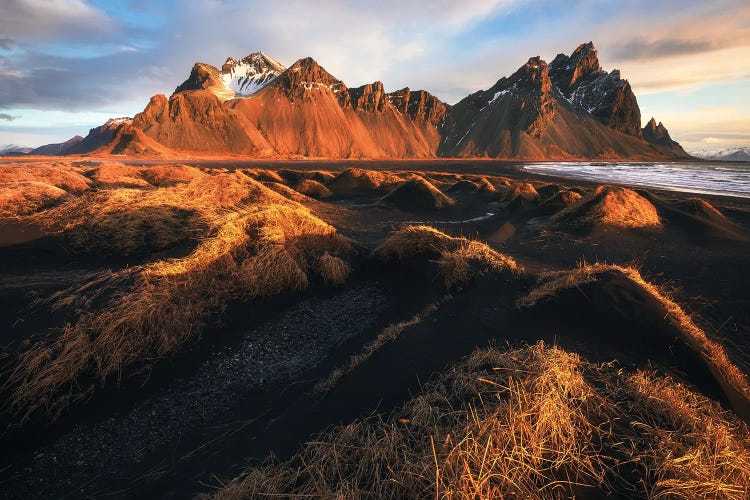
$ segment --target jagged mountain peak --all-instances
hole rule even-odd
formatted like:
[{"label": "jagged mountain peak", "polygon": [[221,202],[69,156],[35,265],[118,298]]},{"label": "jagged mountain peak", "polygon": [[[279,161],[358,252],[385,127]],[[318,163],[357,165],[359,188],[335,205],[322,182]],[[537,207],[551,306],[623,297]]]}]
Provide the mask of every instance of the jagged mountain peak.
[{"label": "jagged mountain peak", "polygon": [[414,120],[418,120],[425,121],[439,127],[443,126],[447,117],[449,107],[432,94],[424,90],[418,90],[412,91],[408,86],[404,88],[388,94],[387,97],[392,106],[399,112],[408,116]]},{"label": "jagged mountain peak", "polygon": [[[598,52],[592,41],[580,45],[568,56],[559,53],[550,66],[550,74],[556,86],[561,92],[567,96],[585,81],[594,78],[603,72],[598,59]],[[619,78],[619,71],[617,75]]]},{"label": "jagged mountain peak", "polygon": [[652,117],[651,118],[644,129],[648,129],[655,132],[661,130],[667,131],[666,130],[666,129],[662,122],[660,120],[657,124],[656,118]]},{"label": "jagged mountain peak", "polygon": [[231,57],[227,58],[221,69],[221,78],[225,86],[233,92],[235,96],[243,97],[252,95],[279,76],[286,69],[282,64],[262,51],[258,51],[250,54],[238,60]]},{"label": "jagged mountain peak", "polygon": [[186,80],[174,90],[174,94],[188,91],[201,90],[205,90],[212,93],[222,100],[232,99],[235,93],[226,86],[218,69],[210,64],[198,62],[195,63],[187,80]]},{"label": "jagged mountain peak", "polygon": [[480,108],[498,101],[505,96],[509,94],[523,95],[532,94],[539,96],[545,94],[551,90],[552,84],[549,75],[549,68],[546,62],[538,56],[531,58],[515,72],[511,76],[502,78],[496,82],[496,84],[486,91],[477,93],[476,96],[479,100],[478,104]]},{"label": "jagged mountain peak", "polygon": [[280,73],[287,69],[278,61],[262,51],[257,51],[239,59],[228,57],[222,67],[222,73],[230,71],[240,65],[252,65],[257,72],[261,72],[267,69],[271,69]]},{"label": "jagged mountain peak", "polygon": [[543,92],[548,92],[551,88],[548,65],[539,55],[531,58],[509,78],[509,80],[520,85],[529,84]]},{"label": "jagged mountain peak", "polygon": [[336,78],[321,66],[311,57],[307,57],[298,60],[288,68],[273,81],[272,86],[283,90],[288,97],[292,99],[309,96],[313,93],[329,91],[335,93],[343,106],[349,104],[349,94],[346,85],[340,80]]},{"label": "jagged mountain peak", "polygon": [[687,154],[681,146],[681,145],[672,139],[667,129],[662,122],[657,122],[653,116],[642,130],[642,138],[647,142],[666,154],[677,156],[687,156]]},{"label": "jagged mountain peak", "polygon": [[[450,107],[426,91],[406,88],[388,93],[379,81],[350,89],[310,57],[300,59],[286,69],[263,52],[254,52],[240,59],[228,58],[220,70],[206,63],[196,63],[189,77],[169,100],[164,94],[153,97],[146,109],[129,124],[98,127],[74,151],[91,151],[106,141],[108,150],[115,151],[112,141],[116,141],[119,152],[130,140],[154,150],[196,151],[253,155],[293,155],[333,157],[421,157],[438,156],[550,158],[674,158],[686,156],[678,144],[671,140],[663,125],[653,120],[642,129],[640,111],[630,85],[616,70],[608,73],[600,67],[596,47],[590,42],[579,45],[570,55],[559,54],[549,66],[540,56],[530,58],[511,75],[498,80],[490,89],[475,92]],[[255,88],[242,87],[250,75]],[[646,133],[651,141],[642,140]]]},{"label": "jagged mountain peak", "polygon": [[554,86],[569,103],[584,110],[612,129],[640,138],[642,137],[640,110],[637,101],[627,80],[622,79],[618,69],[609,73],[601,68],[598,58],[598,52],[591,41],[580,45],[568,56],[562,54],[558,55],[550,66],[550,77]]},{"label": "jagged mountain peak", "polygon": [[383,84],[381,80],[355,88],[350,88],[348,91],[351,104],[355,110],[376,111],[382,111],[386,106],[388,102],[387,96],[384,90]]},{"label": "jagged mountain peak", "polygon": [[653,144],[664,141],[672,142],[666,127],[661,122],[657,122],[653,116],[642,130],[643,136],[646,141]]}]

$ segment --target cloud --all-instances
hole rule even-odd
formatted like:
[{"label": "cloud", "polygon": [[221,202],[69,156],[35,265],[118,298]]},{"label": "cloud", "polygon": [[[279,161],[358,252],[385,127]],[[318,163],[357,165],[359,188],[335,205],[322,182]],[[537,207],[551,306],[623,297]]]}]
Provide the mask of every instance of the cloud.
[{"label": "cloud", "polygon": [[[559,52],[570,53],[579,43],[594,39],[605,70],[619,68],[638,94],[694,88],[709,83],[749,77],[750,9],[742,0],[683,1],[677,9],[671,1],[655,4],[640,0],[622,3],[597,0],[575,0],[564,8],[551,0],[422,0],[407,2],[396,0],[257,1],[213,0],[91,2],[87,0],[0,0],[0,65],[0,109],[66,110],[72,112],[95,110],[119,115],[139,112],[153,93],[169,93],[185,79],[196,60],[220,66],[227,56],[239,57],[261,49],[288,65],[308,54],[351,87],[381,79],[389,91],[403,87],[424,88],[450,104],[516,70],[528,57],[539,54],[549,59]],[[35,118],[24,110],[22,120],[12,123],[12,128]],[[671,132],[676,123],[664,119]]]},{"label": "cloud", "polygon": [[0,49],[5,50],[11,50],[17,46],[16,41],[10,38],[0,38]]},{"label": "cloud", "polygon": [[609,54],[613,61],[626,61],[647,59],[650,60],[670,56],[701,53],[715,49],[715,43],[705,40],[694,40],[666,39],[651,41],[640,39],[636,39],[624,43],[618,46]]},{"label": "cloud", "polygon": [[0,5],[0,33],[6,36],[26,39],[63,41],[93,39],[98,39],[112,29],[115,23],[106,13],[80,0],[4,0]]},{"label": "cloud", "polygon": [[622,64],[622,70],[623,76],[629,79],[637,95],[675,90],[688,90],[718,82],[726,82],[745,79],[750,72],[750,58],[747,57],[749,47],[736,47],[712,51],[708,54],[698,53],[685,55],[676,60],[666,63],[647,59],[631,61]]},{"label": "cloud", "polygon": [[[168,25],[157,29],[142,28],[138,35],[146,41],[140,46],[131,29],[123,30],[105,13],[79,1],[13,0],[0,8],[0,32],[26,36],[23,54],[0,60],[0,108],[29,107],[44,109],[85,110],[123,100],[146,102],[154,93],[169,93],[184,79],[196,60],[220,66],[227,56],[240,57],[261,49],[287,64],[307,55],[314,57],[331,72],[353,86],[381,79],[392,89],[410,84],[406,79],[413,61],[436,59],[452,37],[490,16],[506,12],[526,0],[469,0],[459,3],[447,0],[404,2],[396,0],[350,2],[342,0],[315,3],[297,0],[280,3],[238,1],[180,2],[178,8],[160,7],[169,11]],[[51,50],[44,44],[54,37],[61,50]],[[78,58],[72,46],[85,53]],[[106,54],[100,54],[102,47],[111,48]],[[130,9],[146,8],[135,3]],[[93,34],[76,34],[93,30]]]},{"label": "cloud", "polygon": [[9,121],[13,121],[18,118],[20,118],[20,116],[15,116],[5,113],[0,113],[0,120]]}]

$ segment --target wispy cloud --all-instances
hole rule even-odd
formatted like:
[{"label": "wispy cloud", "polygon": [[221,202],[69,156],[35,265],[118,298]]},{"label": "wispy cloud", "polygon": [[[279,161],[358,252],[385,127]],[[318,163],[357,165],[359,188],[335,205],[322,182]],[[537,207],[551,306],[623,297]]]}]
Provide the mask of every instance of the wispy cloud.
[{"label": "wispy cloud", "polygon": [[0,38],[0,49],[5,50],[11,50],[17,46],[16,41],[10,38]]},{"label": "wispy cloud", "polygon": [[618,61],[626,61],[646,59],[650,60],[670,56],[703,53],[712,50],[716,48],[716,44],[707,40],[664,39],[651,41],[642,39],[636,39],[624,43],[616,47],[614,51],[610,54],[613,60]]},{"label": "wispy cloud", "polygon": [[16,116],[5,113],[0,113],[0,120],[2,120],[10,122],[20,118],[20,116]]},{"label": "wispy cloud", "polygon": [[105,12],[81,0],[4,0],[0,5],[0,32],[7,37],[42,40],[67,41],[78,41],[88,39],[99,39],[110,31],[116,23]]},{"label": "wispy cloud", "polygon": [[[604,69],[619,68],[640,96],[660,92],[692,92],[698,87],[745,79],[750,75],[750,8],[745,0],[687,0],[608,2],[597,0],[574,0],[564,7],[552,0],[433,0],[401,1],[329,0],[318,2],[295,0],[276,2],[245,0],[166,0],[162,2],[86,0],[0,0],[0,108],[14,115],[20,109],[75,111],[105,110],[119,116],[139,111],[153,93],[170,93],[187,75],[195,60],[220,65],[227,56],[240,57],[261,48],[287,65],[304,56],[312,56],[336,76],[353,86],[381,79],[389,90],[403,87],[424,88],[451,103],[512,73],[533,54],[551,58],[558,52],[570,53],[580,42],[595,40]],[[32,114],[23,111],[23,118],[3,127],[20,127],[30,122]],[[698,107],[704,103],[685,101],[681,106]],[[671,118],[658,117],[673,131]],[[686,120],[676,113],[673,120]]]}]

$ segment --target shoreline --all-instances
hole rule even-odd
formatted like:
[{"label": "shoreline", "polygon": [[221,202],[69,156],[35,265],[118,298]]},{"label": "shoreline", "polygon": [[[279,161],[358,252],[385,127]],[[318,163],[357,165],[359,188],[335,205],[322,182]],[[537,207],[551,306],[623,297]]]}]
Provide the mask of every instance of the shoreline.
[{"label": "shoreline", "polygon": [[113,162],[128,165],[144,165],[187,164],[198,167],[211,168],[256,168],[342,171],[354,167],[382,171],[399,171],[410,170],[426,172],[430,170],[460,174],[508,176],[516,179],[586,186],[609,184],[636,189],[643,189],[661,193],[682,194],[686,196],[701,196],[719,200],[750,200],[750,192],[745,196],[701,191],[696,188],[669,187],[609,179],[592,179],[531,171],[527,166],[555,164],[605,164],[659,165],[680,164],[746,166],[750,170],[750,162],[722,161],[697,159],[691,160],[665,161],[635,160],[631,161],[586,159],[582,160],[528,160],[477,158],[371,159],[347,159],[301,158],[271,159],[240,157],[236,158],[188,157],[179,157],[167,159],[128,157],[119,158],[107,157],[48,157],[44,156],[26,157],[0,157],[0,166],[15,163],[25,164],[39,162],[57,161],[71,163],[85,162],[94,165]]}]

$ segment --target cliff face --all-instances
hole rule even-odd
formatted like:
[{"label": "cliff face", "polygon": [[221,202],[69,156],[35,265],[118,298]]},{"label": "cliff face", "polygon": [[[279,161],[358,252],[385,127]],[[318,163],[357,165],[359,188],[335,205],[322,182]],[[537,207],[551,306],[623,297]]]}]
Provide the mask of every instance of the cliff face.
[{"label": "cliff face", "polygon": [[618,70],[608,73],[601,68],[598,58],[598,53],[592,42],[580,45],[570,56],[559,54],[550,65],[550,73],[553,84],[563,97],[581,108],[612,129],[642,139],[640,110],[636,98],[628,81],[622,79]]},{"label": "cliff face", "polygon": [[444,156],[453,156],[514,157],[524,153],[524,143],[539,139],[544,133],[554,117],[556,108],[554,100],[550,94],[551,86],[547,64],[537,57],[531,59],[508,78],[502,78],[490,89],[473,94],[461,101],[452,108],[451,116],[452,122],[446,133],[439,152]]},{"label": "cliff face", "polygon": [[642,130],[643,139],[666,154],[678,157],[689,157],[680,144],[672,140],[665,126],[661,122],[657,123],[653,116]]},{"label": "cliff face", "polygon": [[[454,123],[441,144],[439,152],[442,156],[523,158],[532,159],[568,158],[627,159],[656,159],[661,154],[637,136],[623,133],[610,125],[605,124],[596,116],[563,95],[553,79],[552,68],[537,56],[531,59],[510,77],[501,79],[490,89],[473,94],[454,106],[450,115]],[[594,54],[580,50],[579,64],[569,66],[563,76],[558,72],[557,78],[567,88],[577,92],[600,68]]]},{"label": "cliff face", "polygon": [[[657,159],[684,155],[684,151],[657,124],[640,129],[640,111],[630,85],[616,72],[603,71],[592,43],[580,45],[570,56],[558,55],[551,65],[535,56],[510,76],[499,79],[492,87],[472,94],[450,107],[428,92],[406,88],[388,93],[380,81],[350,89],[311,58],[300,59],[287,69],[260,52],[239,61],[229,59],[221,70],[199,62],[170,98],[159,94],[123,129],[94,132],[80,143],[98,142],[97,151],[160,151],[168,153],[232,154],[265,157],[385,158],[486,157],[545,159],[571,158],[630,159]],[[252,94],[235,98],[241,90]]]},{"label": "cliff face", "polygon": [[388,98],[397,111],[408,116],[413,120],[426,122],[442,129],[445,122],[448,117],[450,108],[436,97],[424,90],[412,91],[407,87],[389,94]]}]

